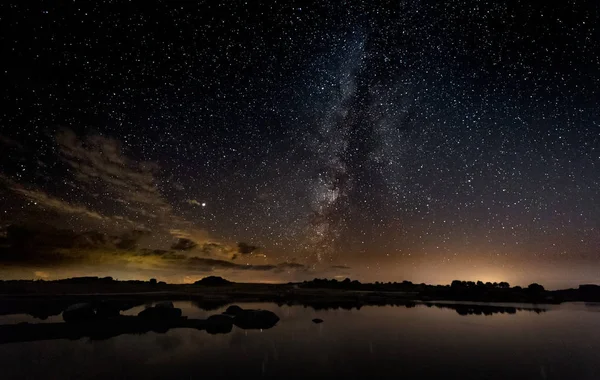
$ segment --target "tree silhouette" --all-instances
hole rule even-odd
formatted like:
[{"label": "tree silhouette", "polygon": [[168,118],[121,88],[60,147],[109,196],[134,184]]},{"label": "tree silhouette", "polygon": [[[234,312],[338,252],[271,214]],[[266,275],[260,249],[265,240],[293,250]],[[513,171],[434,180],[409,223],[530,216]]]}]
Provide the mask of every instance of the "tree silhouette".
[{"label": "tree silhouette", "polygon": [[543,286],[539,284],[535,283],[533,283],[528,286],[528,290],[532,291],[533,292],[542,292],[545,290]]}]

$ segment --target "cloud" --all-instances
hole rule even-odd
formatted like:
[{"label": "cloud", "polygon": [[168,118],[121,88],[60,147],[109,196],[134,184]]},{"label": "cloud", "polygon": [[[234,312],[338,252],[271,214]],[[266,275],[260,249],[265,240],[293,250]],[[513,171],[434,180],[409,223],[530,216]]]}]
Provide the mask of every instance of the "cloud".
[{"label": "cloud", "polygon": [[192,268],[203,271],[226,270],[249,271],[267,271],[280,272],[286,270],[302,270],[306,269],[305,265],[294,263],[264,264],[260,265],[246,264],[241,264],[233,263],[228,261],[205,258],[193,257],[188,259],[187,260],[187,265]]},{"label": "cloud", "polygon": [[330,268],[335,270],[336,269],[346,270],[351,269],[350,267],[343,265],[332,265],[334,266],[330,266]]},{"label": "cloud", "polygon": [[25,150],[24,146],[20,143],[19,142],[8,137],[3,135],[0,135],[0,143],[1,143],[9,147],[11,147],[15,148],[19,150]]},{"label": "cloud", "polygon": [[247,265],[234,263],[229,261],[207,258],[196,257],[192,257],[187,260],[187,264],[191,268],[198,270],[206,271],[210,271],[218,269],[239,270],[243,270],[270,271],[278,268],[274,265]]},{"label": "cloud", "polygon": [[249,254],[259,249],[259,247],[242,242],[239,242],[237,245],[237,253],[242,254],[242,255]]},{"label": "cloud", "polygon": [[[188,238],[200,246],[208,242],[214,243],[215,239],[210,238],[207,233],[175,213],[172,207],[159,191],[156,178],[159,168],[155,163],[135,160],[126,155],[122,145],[118,140],[98,135],[79,136],[69,129],[63,128],[58,131],[55,136],[59,158],[69,166],[68,176],[61,182],[71,187],[68,192],[69,198],[62,196],[54,196],[42,189],[27,188],[0,174],[0,180],[7,183],[10,191],[19,197],[28,201],[33,208],[27,210],[33,212],[35,208],[71,216],[76,216],[88,219],[90,223],[100,224],[107,229],[151,229],[156,233],[165,234],[170,233],[176,238]],[[107,215],[110,210],[122,210],[122,215]],[[189,200],[190,204],[202,206],[197,200]],[[226,252],[221,255],[231,257],[232,253]]]},{"label": "cloud", "polygon": [[189,229],[187,230],[171,229],[170,234],[179,240],[171,247],[171,249],[192,251],[199,255],[227,260],[234,259],[238,248],[230,244],[217,241],[211,238],[206,231],[199,229]]},{"label": "cloud", "polygon": [[[250,271],[279,273],[285,271],[302,271],[307,269],[304,265],[296,263],[260,264],[241,264],[222,259],[198,256],[198,254],[204,254],[203,250],[221,249],[214,243],[206,243],[204,246],[186,250],[169,250],[144,248],[138,249],[136,243],[149,232],[133,230],[118,236],[107,235],[96,231],[76,232],[44,225],[35,226],[11,225],[5,229],[4,237],[0,239],[0,266],[32,267],[43,272],[40,268],[71,267],[90,265],[98,266],[110,265],[135,269],[162,270],[178,272],[204,273],[218,271]],[[193,243],[185,242],[186,246]]]},{"label": "cloud", "polygon": [[29,202],[29,204],[43,211],[55,212],[60,214],[76,216],[85,218],[91,221],[129,228],[136,225],[140,228],[144,228],[142,224],[136,223],[124,216],[120,215],[106,215],[91,209],[85,205],[66,201],[56,197],[52,196],[40,189],[28,188],[16,182],[4,175],[0,174],[0,183],[3,183],[12,193]]},{"label": "cloud", "polygon": [[171,246],[171,249],[181,251],[188,251],[197,247],[199,245],[198,244],[191,240],[186,238],[179,238],[178,241]]},{"label": "cloud", "polygon": [[[123,154],[121,143],[117,140],[97,135],[92,135],[81,139],[72,131],[68,129],[62,129],[56,134],[56,139],[62,159],[71,166],[76,179],[87,187],[102,191],[106,198],[117,200],[127,208],[132,213],[141,217],[165,219],[173,219],[171,207],[161,195],[157,186],[154,174],[159,168],[156,164],[149,162],[139,162],[131,159]],[[147,212],[152,209],[152,213]]]},{"label": "cloud", "polygon": [[43,271],[35,271],[34,273],[35,277],[43,279],[48,279],[50,276],[51,275],[47,272]]},{"label": "cloud", "polygon": [[135,230],[128,232],[119,237],[114,240],[115,247],[118,249],[128,250],[132,250],[136,249],[139,241],[142,237],[148,235],[149,233],[148,231]]},{"label": "cloud", "polygon": [[[214,238],[206,230],[179,216],[158,187],[159,167],[153,163],[136,160],[127,155],[125,147],[118,140],[99,135],[79,136],[69,129],[60,129],[55,136],[58,157],[65,165],[57,165],[56,181],[60,186],[48,188],[35,188],[18,183],[16,178],[8,178],[0,173],[0,190],[13,197],[15,202],[25,202],[24,212],[15,213],[1,223],[0,227],[33,219],[41,212],[51,212],[60,227],[78,228],[78,232],[67,229],[33,226],[14,227],[0,246],[0,266],[10,265],[44,271],[47,266],[57,267],[66,266],[70,268],[85,266],[91,270],[101,265],[112,265],[117,272],[133,267],[147,269],[182,271],[206,271],[210,270],[272,272],[306,270],[301,264],[287,263],[271,264],[253,254],[260,247],[244,242],[229,242]],[[195,199],[187,199],[187,204],[201,207],[205,204]],[[64,178],[58,178],[60,166],[67,168]],[[235,263],[230,260],[238,257]]]},{"label": "cloud", "polygon": [[[82,228],[125,231],[133,228],[141,230],[151,229],[156,235],[161,235],[163,242],[166,234],[170,234],[176,239],[187,239],[196,244],[195,248],[189,241],[185,247],[176,245],[174,249],[197,249],[202,254],[229,260],[238,251],[234,244],[218,241],[193,223],[174,213],[173,208],[159,190],[157,184],[158,164],[131,159],[126,153],[120,141],[100,135],[77,136],[72,130],[63,128],[56,133],[55,138],[59,159],[66,163],[69,168],[67,175],[61,183],[71,187],[64,191],[58,191],[55,195],[43,189],[28,188],[0,174],[0,181],[5,182],[10,193],[28,202],[27,212],[48,211],[62,215],[71,226],[73,222],[82,224]],[[188,203],[194,206],[204,206],[201,202],[189,198]],[[109,215],[117,209],[121,215]],[[17,215],[14,220],[22,220],[26,218]]]},{"label": "cloud", "polygon": [[61,264],[61,263],[93,261],[95,259],[90,253],[94,251],[111,252],[117,253],[136,250],[139,239],[149,233],[145,231],[133,230],[117,236],[107,235],[97,231],[76,232],[66,229],[60,229],[45,225],[10,225],[4,229],[4,236],[1,241],[0,247],[0,263],[9,263],[25,265],[43,263]]},{"label": "cloud", "polygon": [[4,177],[4,181],[8,183],[9,187],[16,193],[22,196],[42,208],[50,209],[59,212],[69,214],[76,214],[89,217],[90,218],[98,220],[102,220],[109,219],[96,212],[91,210],[81,205],[72,204],[51,196],[39,190],[30,190],[9,180]]}]

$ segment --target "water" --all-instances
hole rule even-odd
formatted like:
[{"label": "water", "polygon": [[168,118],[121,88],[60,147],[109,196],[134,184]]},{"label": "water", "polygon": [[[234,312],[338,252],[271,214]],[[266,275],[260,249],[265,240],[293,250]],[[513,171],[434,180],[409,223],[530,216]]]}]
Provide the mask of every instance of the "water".
[{"label": "water", "polygon": [[[274,328],[266,330],[244,330],[234,327],[230,334],[210,335],[203,331],[188,329],[175,329],[163,334],[124,335],[102,341],[92,341],[88,339],[43,341],[0,345],[0,366],[3,378],[208,378],[212,379],[245,378],[383,378],[421,379],[425,378],[500,379],[600,379],[600,307],[596,305],[572,304],[545,306],[546,312],[521,311],[488,315],[461,315],[454,309],[418,305],[412,308],[388,306],[363,307],[359,310],[316,310],[299,306],[278,306],[274,304],[241,304],[246,308],[260,308],[274,311],[282,319]],[[210,311],[201,310],[189,302],[174,302],[189,318],[202,318],[221,312],[226,308]],[[2,316],[1,323],[14,323],[24,316]],[[312,318],[321,318],[325,323],[313,324]],[[132,309],[126,313],[135,314],[140,310]]]}]

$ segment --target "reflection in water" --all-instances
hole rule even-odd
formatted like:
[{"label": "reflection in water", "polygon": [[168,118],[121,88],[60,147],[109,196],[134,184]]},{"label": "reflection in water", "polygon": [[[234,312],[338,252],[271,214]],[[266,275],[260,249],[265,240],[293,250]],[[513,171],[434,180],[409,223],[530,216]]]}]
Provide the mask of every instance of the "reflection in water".
[{"label": "reflection in water", "polygon": [[[187,378],[200,376],[211,378],[369,378],[561,379],[600,379],[600,319],[583,304],[554,306],[545,313],[527,305],[509,306],[435,303],[417,303],[394,307],[364,306],[347,310],[341,308],[325,310],[310,307],[249,303],[241,305],[245,308],[272,310],[282,319],[274,328],[261,330],[245,330],[235,326],[226,334],[215,335],[189,328],[175,328],[161,333],[127,334],[100,341],[87,339],[69,340],[64,339],[0,345],[0,365],[3,369],[3,378]],[[190,301],[174,302],[190,320],[202,320],[225,311],[225,307],[207,311]],[[311,321],[317,318],[325,321],[317,325]],[[35,363],[17,367],[16,363]]]},{"label": "reflection in water", "polygon": [[[224,313],[212,315],[205,319],[194,319],[183,316],[180,308],[175,308],[172,302],[162,302],[157,305],[148,307],[141,311],[137,316],[125,315],[112,315],[108,317],[100,317],[99,312],[106,309],[94,309],[93,304],[80,303],[66,309],[63,313],[64,323],[43,323],[37,324],[23,323],[4,325],[0,325],[0,344],[9,343],[59,339],[79,339],[85,337],[95,340],[102,340],[111,338],[124,334],[141,334],[150,332],[165,333],[170,330],[179,328],[203,330],[210,334],[222,334],[231,332],[234,325],[242,329],[258,329],[262,330],[274,327],[280,318],[271,311],[256,309],[244,309],[238,306],[230,306]],[[107,307],[107,303],[102,303],[103,307]],[[112,308],[117,305],[108,305]]]},{"label": "reflection in water", "polygon": [[[321,310],[350,310],[354,309],[359,310],[365,306],[395,306],[411,308],[418,305],[433,306],[454,309],[461,315],[489,315],[499,313],[513,314],[518,311],[527,311],[544,312],[544,308],[530,305],[526,306],[500,306],[488,304],[461,304],[449,302],[399,301],[393,302],[384,300],[379,303],[367,303],[348,300],[341,301],[311,300],[302,302],[283,302],[275,303],[278,307],[299,305],[304,307],[311,308],[316,311]],[[36,319],[58,322],[61,318],[52,318],[61,315],[62,311],[71,305],[85,300],[71,299],[38,299],[34,301],[27,299],[13,299],[0,301],[0,325],[3,321],[1,317],[14,314],[26,314]],[[127,299],[123,300],[115,299],[105,303],[112,304],[125,315],[136,315],[141,311],[151,306],[157,302],[143,300]],[[231,301],[224,299],[219,300],[203,299],[195,299],[186,303],[205,311],[214,311],[222,309],[231,304]]]},{"label": "reflection in water", "polygon": [[450,309],[455,310],[458,314],[463,316],[472,315],[480,315],[489,316],[495,314],[515,314],[519,311],[530,311],[539,314],[547,310],[539,307],[521,307],[505,306],[489,305],[467,304],[430,303],[424,303],[425,306],[429,307],[434,306],[440,308]]}]

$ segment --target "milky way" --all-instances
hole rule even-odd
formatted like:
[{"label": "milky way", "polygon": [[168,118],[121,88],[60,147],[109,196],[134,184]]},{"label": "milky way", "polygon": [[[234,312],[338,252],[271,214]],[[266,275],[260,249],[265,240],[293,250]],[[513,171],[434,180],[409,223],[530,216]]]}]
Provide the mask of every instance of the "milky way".
[{"label": "milky way", "polygon": [[[447,282],[456,277],[567,285],[600,280],[600,133],[598,105],[600,54],[597,5],[582,2],[561,5],[487,2],[402,1],[391,4],[368,2],[167,3],[65,2],[56,5],[25,3],[1,4],[3,108],[0,118],[0,145],[5,153],[0,166],[2,227],[25,224],[56,237],[40,224],[74,232],[61,247],[31,247],[31,251],[67,253],[70,274],[117,271],[122,277],[143,277],[152,274],[176,281],[218,271],[234,279],[283,281],[321,276],[348,276],[365,280]],[[35,253],[22,260],[10,253],[6,273],[15,277],[39,273],[55,277],[65,263],[34,262]],[[126,255],[116,243],[133,231],[142,231]],[[90,230],[112,237],[90,244]],[[241,253],[239,246],[261,247]]]}]

